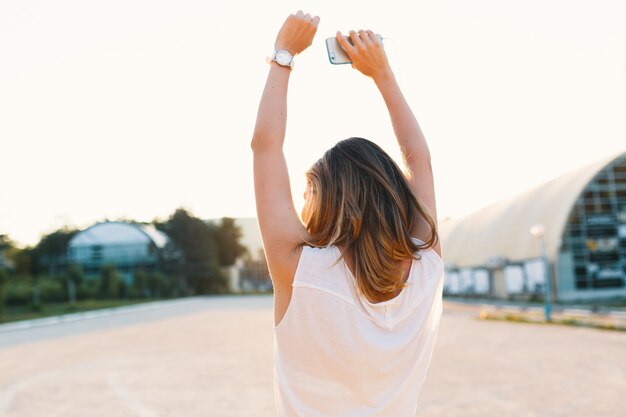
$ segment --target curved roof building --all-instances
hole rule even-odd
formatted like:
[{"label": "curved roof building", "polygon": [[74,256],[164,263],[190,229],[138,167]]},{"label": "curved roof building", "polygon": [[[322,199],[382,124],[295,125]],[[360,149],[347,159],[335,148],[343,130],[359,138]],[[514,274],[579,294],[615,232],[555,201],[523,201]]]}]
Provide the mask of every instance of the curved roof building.
[{"label": "curved roof building", "polygon": [[164,247],[167,242],[167,235],[150,225],[128,223],[113,221],[98,223],[76,234],[69,243],[70,247],[87,246],[95,244],[119,245],[144,244],[153,244],[159,248]]},{"label": "curved roof building", "polygon": [[[557,298],[564,300],[578,300],[621,296],[626,297],[626,152],[610,157],[561,176],[509,199],[493,204],[457,220],[445,221],[440,224],[445,259],[449,270],[476,269],[491,271],[503,269],[508,265],[522,265],[526,262],[542,257],[541,245],[538,238],[530,234],[530,228],[538,223],[544,226],[543,242],[545,246],[545,254],[552,268],[553,287],[557,292]],[[489,276],[490,294],[494,296],[507,296],[506,291],[494,291],[498,274]]]},{"label": "curved roof building", "polygon": [[88,275],[99,273],[101,267],[105,264],[114,264],[127,281],[132,281],[134,269],[139,266],[144,266],[149,270],[155,268],[159,260],[158,251],[167,245],[168,237],[164,233],[159,231],[151,225],[137,224],[114,221],[98,223],[74,235],[68,245],[68,260],[80,264]]}]

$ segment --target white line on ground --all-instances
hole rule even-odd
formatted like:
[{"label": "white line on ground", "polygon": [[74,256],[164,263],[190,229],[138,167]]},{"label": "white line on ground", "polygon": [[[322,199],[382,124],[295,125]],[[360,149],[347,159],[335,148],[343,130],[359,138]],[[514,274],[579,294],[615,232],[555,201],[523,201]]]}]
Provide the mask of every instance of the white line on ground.
[{"label": "white line on ground", "polygon": [[107,381],[110,386],[118,397],[125,402],[125,403],[137,417],[159,417],[158,413],[148,408],[132,395],[124,385],[119,381],[118,376],[114,374],[110,374]]}]

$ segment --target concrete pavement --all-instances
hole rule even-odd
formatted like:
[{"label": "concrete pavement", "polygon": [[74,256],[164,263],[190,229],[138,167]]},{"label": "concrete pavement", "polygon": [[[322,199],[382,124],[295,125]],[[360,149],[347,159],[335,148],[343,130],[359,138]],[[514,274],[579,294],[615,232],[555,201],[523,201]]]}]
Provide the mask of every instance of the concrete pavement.
[{"label": "concrete pavement", "polygon": [[[0,332],[0,417],[46,417],[137,416],[142,417],[275,416],[272,380],[272,296],[201,298],[189,304],[154,309],[147,318],[139,312],[120,315],[107,321],[83,320],[80,328],[72,328],[76,323],[56,324],[37,329]],[[523,417],[589,416],[625,417],[626,410],[626,333],[573,327],[477,320],[478,307],[445,302],[443,320],[433,359],[420,401],[418,417],[518,416]],[[3,346],[1,339],[11,337]]]}]

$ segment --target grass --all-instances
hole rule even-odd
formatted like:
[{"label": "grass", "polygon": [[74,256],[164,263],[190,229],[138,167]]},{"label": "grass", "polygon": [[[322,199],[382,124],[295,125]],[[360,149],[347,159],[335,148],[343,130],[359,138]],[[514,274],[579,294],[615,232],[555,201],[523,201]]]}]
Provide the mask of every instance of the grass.
[{"label": "grass", "polygon": [[89,300],[77,301],[73,306],[68,303],[49,303],[42,305],[38,311],[34,310],[32,306],[5,306],[3,314],[0,314],[0,323],[5,323],[23,320],[41,318],[79,312],[138,304],[160,300],[155,298],[148,298],[144,299],[124,300]]},{"label": "grass", "polygon": [[566,317],[560,318],[552,317],[552,321],[548,322],[544,319],[540,319],[528,317],[522,314],[504,313],[500,313],[481,311],[479,315],[479,319],[484,320],[498,320],[511,322],[515,322],[539,324],[551,324],[571,326],[595,328],[597,329],[619,331],[626,331],[626,327],[621,326],[611,323],[607,323],[599,321],[587,320],[583,320],[571,317]]}]

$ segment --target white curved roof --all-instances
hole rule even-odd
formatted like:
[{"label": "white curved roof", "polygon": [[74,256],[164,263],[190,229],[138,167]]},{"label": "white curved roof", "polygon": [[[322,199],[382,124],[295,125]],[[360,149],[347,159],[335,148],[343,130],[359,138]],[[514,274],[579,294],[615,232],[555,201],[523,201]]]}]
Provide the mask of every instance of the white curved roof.
[{"label": "white curved roof", "polygon": [[164,233],[157,230],[151,225],[139,225],[121,222],[105,222],[98,223],[76,234],[69,242],[70,247],[98,245],[117,245],[122,244],[126,245],[133,244],[147,244],[152,242],[158,247],[163,247],[167,242],[168,238]]},{"label": "white curved roof", "polygon": [[474,267],[487,265],[490,258],[503,257],[511,261],[519,261],[539,257],[540,253],[539,241],[528,232],[534,224],[540,223],[545,226],[545,242],[548,255],[553,261],[556,257],[562,234],[572,207],[588,183],[606,166],[618,158],[626,157],[626,153],[620,153],[563,175],[555,179],[531,189],[519,195],[486,207],[457,220],[447,220],[439,223],[444,258],[447,264],[454,267]]}]

